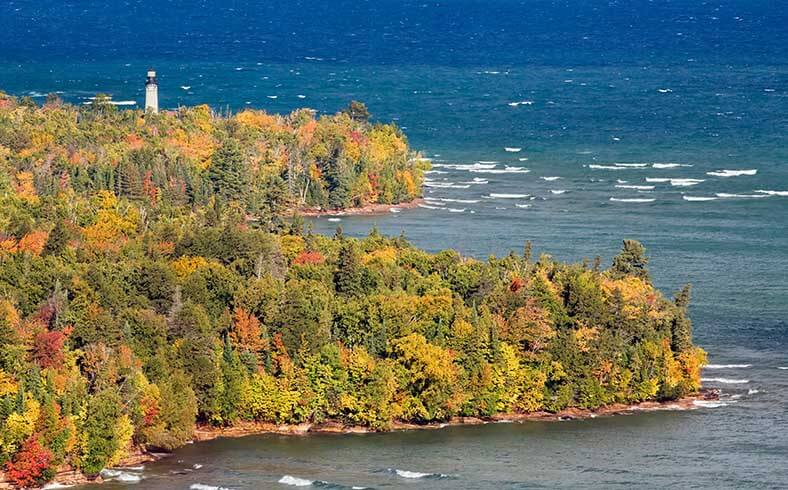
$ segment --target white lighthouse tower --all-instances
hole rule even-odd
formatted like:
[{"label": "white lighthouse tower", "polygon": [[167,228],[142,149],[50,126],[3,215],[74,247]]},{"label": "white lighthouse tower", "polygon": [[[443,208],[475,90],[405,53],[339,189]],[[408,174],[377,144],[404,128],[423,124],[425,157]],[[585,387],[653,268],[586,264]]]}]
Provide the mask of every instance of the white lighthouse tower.
[{"label": "white lighthouse tower", "polygon": [[158,113],[158,88],[156,76],[156,72],[152,70],[147,71],[146,87],[145,108],[146,112],[151,111],[154,113]]}]

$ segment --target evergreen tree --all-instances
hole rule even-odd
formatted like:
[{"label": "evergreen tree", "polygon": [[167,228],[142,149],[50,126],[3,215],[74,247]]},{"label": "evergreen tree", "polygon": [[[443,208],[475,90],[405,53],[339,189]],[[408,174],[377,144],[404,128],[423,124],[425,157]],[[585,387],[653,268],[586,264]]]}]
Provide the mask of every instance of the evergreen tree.
[{"label": "evergreen tree", "polygon": [[674,352],[684,352],[692,347],[692,325],[687,312],[691,294],[691,285],[687,284],[675,297],[675,303],[677,311],[672,324],[672,339],[671,346]]},{"label": "evergreen tree", "polygon": [[613,264],[611,270],[611,276],[616,279],[631,275],[649,282],[649,275],[647,267],[648,259],[645,254],[645,247],[639,242],[635,240],[624,240],[622,250],[613,260]]},{"label": "evergreen tree", "polygon": [[361,262],[355,247],[351,242],[346,241],[340,250],[337,262],[337,268],[334,275],[334,282],[337,293],[349,296],[359,296],[363,291],[363,287],[362,283],[363,273]]},{"label": "evergreen tree", "polygon": [[208,177],[212,185],[213,192],[225,200],[245,200],[248,185],[247,178],[247,171],[239,142],[233,138],[226,137],[219,148],[214,152],[208,172]]}]

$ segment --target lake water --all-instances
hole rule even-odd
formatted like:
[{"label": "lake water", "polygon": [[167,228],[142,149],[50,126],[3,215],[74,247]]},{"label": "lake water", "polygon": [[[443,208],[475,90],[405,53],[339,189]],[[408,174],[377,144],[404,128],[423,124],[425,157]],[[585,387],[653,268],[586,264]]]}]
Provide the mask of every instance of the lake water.
[{"label": "lake water", "polygon": [[536,250],[570,261],[600,255],[608,264],[624,237],[641,240],[649,250],[653,279],[667,294],[692,281],[695,338],[718,368],[705,370],[706,385],[723,388],[723,402],[718,407],[556,423],[501,424],[406,433],[364,435],[264,436],[186,446],[167,460],[146,467],[137,488],[186,488],[195,484],[233,488],[277,488],[314,481],[315,486],[394,488],[609,488],[613,487],[784,488],[788,485],[788,369],[788,330],[788,2],[718,1],[625,2],[504,0],[276,2],[264,6],[250,0],[64,2],[11,0],[0,6],[0,89],[37,98],[53,90],[77,104],[98,92],[110,92],[116,101],[142,104],[146,69],[158,70],[162,106],[208,103],[217,108],[255,107],[282,113],[304,105],[332,113],[353,99],[364,100],[377,120],[397,120],[415,146],[435,163],[426,191],[428,207],[380,216],[314,220],[315,230],[331,233],[338,224],[350,235],[364,235],[373,225],[389,235],[404,232],[415,244],[430,250],[452,247],[477,258],[517,250],[530,238]]}]

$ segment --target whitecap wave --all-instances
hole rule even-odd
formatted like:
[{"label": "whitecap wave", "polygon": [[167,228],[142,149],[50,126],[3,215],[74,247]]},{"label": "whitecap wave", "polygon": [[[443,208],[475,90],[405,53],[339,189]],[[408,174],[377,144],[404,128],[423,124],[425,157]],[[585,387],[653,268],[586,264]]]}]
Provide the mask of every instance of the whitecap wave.
[{"label": "whitecap wave", "polygon": [[703,382],[720,383],[725,384],[746,384],[751,381],[748,379],[736,379],[717,377],[712,378],[701,378],[702,383]]},{"label": "whitecap wave", "polygon": [[697,185],[705,181],[702,179],[680,178],[673,178],[669,180],[671,186],[682,187]]},{"label": "whitecap wave", "polygon": [[565,193],[569,191],[566,190],[550,190],[551,193],[555,195],[560,195]]},{"label": "whitecap wave", "polygon": [[712,176],[722,177],[726,177],[745,176],[743,175],[751,176],[757,174],[757,169],[749,169],[745,170],[723,170],[707,172],[706,174]]},{"label": "whitecap wave", "polygon": [[328,218],[327,221],[332,222],[340,222],[341,220],[341,218]]},{"label": "whitecap wave", "polygon": [[753,199],[769,197],[767,194],[744,194],[722,193],[716,193],[715,195],[720,198],[729,199],[742,199],[755,198]]},{"label": "whitecap wave", "polygon": [[653,198],[620,198],[610,197],[610,201],[618,202],[639,203],[648,203],[653,202],[656,200]]},{"label": "whitecap wave", "polygon": [[529,194],[520,194],[498,193],[490,193],[488,197],[491,198],[496,199],[520,199],[525,198],[529,196]]},{"label": "whitecap wave", "polygon": [[670,163],[653,163],[651,166],[656,169],[666,169],[684,167],[690,167],[694,166],[690,164]]},{"label": "whitecap wave", "polygon": [[279,479],[278,482],[279,483],[287,485],[300,487],[309,486],[313,485],[313,481],[301,478],[290,476],[292,475],[285,475]]},{"label": "whitecap wave", "polygon": [[788,367],[780,366],[778,366],[777,369],[780,370],[788,370]]},{"label": "whitecap wave", "polygon": [[461,203],[474,204],[479,202],[479,200],[461,199],[443,198],[439,198],[437,199],[443,202]]},{"label": "whitecap wave", "polygon": [[506,105],[508,105],[512,107],[517,107],[521,105],[533,105],[533,101],[528,100],[524,100],[522,101],[518,101],[510,102]]},{"label": "whitecap wave", "polygon": [[394,473],[398,476],[405,478],[411,479],[432,478],[446,478],[449,476],[445,474],[433,473],[420,472],[398,469],[389,469],[389,471]]},{"label": "whitecap wave", "polygon": [[526,209],[531,207],[533,205],[529,204],[516,204],[514,205],[518,208]]},{"label": "whitecap wave", "polygon": [[519,152],[523,149],[519,147],[506,147],[504,149],[506,152],[515,153]]},{"label": "whitecap wave", "polygon": [[717,200],[719,198],[715,197],[691,196],[687,196],[685,195],[681,197],[683,200],[693,202],[701,202]]},{"label": "whitecap wave", "polygon": [[452,213],[462,213],[466,211],[466,208],[448,208],[448,211]]},{"label": "whitecap wave", "polygon": [[437,210],[442,208],[439,207],[426,204],[419,204],[418,206],[421,208],[433,210]]},{"label": "whitecap wave", "polygon": [[693,400],[693,405],[703,408],[716,408],[728,406],[728,404],[724,402],[707,400]]},{"label": "whitecap wave", "polygon": [[100,472],[103,479],[116,481],[128,483],[135,483],[143,480],[141,475],[126,471],[117,469],[105,469]]},{"label": "whitecap wave", "polygon": [[666,183],[671,181],[671,179],[669,178],[645,178],[646,182],[653,183]]},{"label": "whitecap wave", "polygon": [[399,208],[390,208],[389,211],[391,213],[400,213],[401,211],[401,209]]},{"label": "whitecap wave", "polygon": [[51,490],[69,488],[75,486],[73,485],[63,484],[61,483],[53,482],[47,484],[40,488],[43,490]]},{"label": "whitecap wave", "polygon": [[784,191],[764,190],[757,190],[754,192],[759,193],[761,193],[766,195],[775,196],[788,197],[788,191]]},{"label": "whitecap wave", "polygon": [[752,395],[760,393],[760,390],[756,389],[749,389],[747,394],[750,395]]},{"label": "whitecap wave", "polygon": [[440,182],[426,181],[422,184],[426,187],[435,188],[459,189],[465,189],[469,188],[469,184],[456,184],[449,182]]},{"label": "whitecap wave", "polygon": [[561,179],[561,177],[557,176],[544,176],[539,178],[543,179],[541,180],[550,181],[555,181]]},{"label": "whitecap wave", "polygon": [[527,169],[522,167],[507,167],[504,169],[470,169],[469,171],[474,173],[491,174],[498,174],[521,173],[529,173],[531,169]]},{"label": "whitecap wave", "polygon": [[649,163],[614,163],[614,165],[618,167],[633,168],[638,168],[647,167]]},{"label": "whitecap wave", "polygon": [[482,185],[487,184],[490,182],[488,180],[479,178],[474,178],[474,180],[473,181],[469,181],[459,182],[460,184],[471,185]]},{"label": "whitecap wave", "polygon": [[192,483],[189,488],[192,490],[230,490],[229,488],[225,487],[209,485],[204,484],[200,483]]},{"label": "whitecap wave", "polygon": [[622,184],[618,184],[614,186],[617,188],[629,189],[644,190],[652,190],[656,187],[652,185],[651,186],[647,185],[640,185]]},{"label": "whitecap wave", "polygon": [[750,364],[709,364],[704,367],[706,369],[730,369],[749,368],[753,365]]}]

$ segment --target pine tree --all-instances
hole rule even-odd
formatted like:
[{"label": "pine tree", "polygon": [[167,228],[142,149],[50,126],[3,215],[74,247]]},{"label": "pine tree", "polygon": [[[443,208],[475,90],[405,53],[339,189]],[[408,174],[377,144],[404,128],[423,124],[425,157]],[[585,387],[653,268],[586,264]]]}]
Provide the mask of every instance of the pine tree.
[{"label": "pine tree", "polygon": [[240,145],[236,139],[226,138],[218,149],[214,152],[211,165],[208,171],[208,176],[215,194],[227,200],[244,200],[248,186],[245,164]]},{"label": "pine tree", "polygon": [[622,250],[613,260],[611,271],[613,278],[619,279],[628,276],[634,276],[649,282],[649,274],[647,269],[648,259],[645,254],[645,247],[639,242],[635,240],[624,240]]},{"label": "pine tree", "polygon": [[362,272],[360,259],[356,250],[351,242],[345,242],[339,253],[337,264],[337,269],[334,275],[334,280],[336,291],[340,294],[351,296],[359,296],[362,292]]},{"label": "pine tree", "polygon": [[690,300],[691,292],[691,284],[687,284],[675,297],[675,304],[678,310],[672,324],[672,339],[671,344],[673,352],[684,352],[692,347],[692,324],[687,312]]}]

